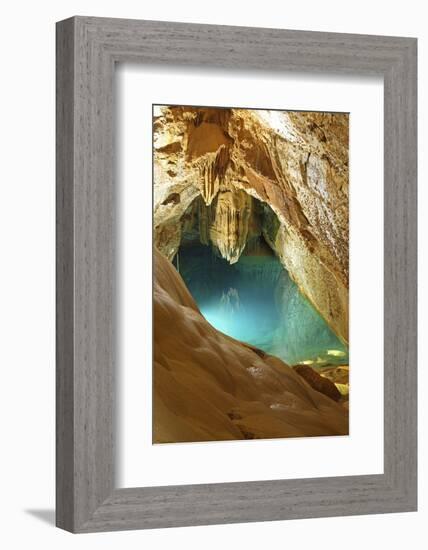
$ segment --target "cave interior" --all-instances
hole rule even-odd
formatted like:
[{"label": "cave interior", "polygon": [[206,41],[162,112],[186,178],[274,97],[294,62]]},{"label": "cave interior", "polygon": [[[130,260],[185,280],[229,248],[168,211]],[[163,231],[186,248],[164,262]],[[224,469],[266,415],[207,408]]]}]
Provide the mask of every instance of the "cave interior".
[{"label": "cave interior", "polygon": [[349,117],[347,113],[312,112],[175,105],[155,105],[153,109],[153,198],[154,282],[153,439],[154,443],[342,435],[349,434],[349,218],[348,214],[349,150]]},{"label": "cave interior", "polygon": [[[333,331],[311,302],[302,292],[278,257],[272,243],[279,226],[278,218],[269,205],[247,195],[240,200],[235,209],[222,209],[222,195],[220,192],[208,206],[200,195],[195,198],[181,218],[181,240],[172,258],[172,263],[180,274],[204,317],[218,330],[238,340],[245,342],[281,359],[288,364],[304,364],[321,368],[325,366],[348,364],[348,346]],[[215,243],[223,244],[224,240],[216,239],[216,226],[224,228],[225,224],[229,227],[227,233],[230,237],[226,250],[220,250]]]}]

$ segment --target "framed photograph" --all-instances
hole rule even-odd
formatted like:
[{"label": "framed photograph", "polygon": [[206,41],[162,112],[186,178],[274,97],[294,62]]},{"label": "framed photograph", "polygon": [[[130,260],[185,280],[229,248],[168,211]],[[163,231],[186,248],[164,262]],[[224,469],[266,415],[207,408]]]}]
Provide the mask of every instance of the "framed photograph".
[{"label": "framed photograph", "polygon": [[82,17],[72,17],[57,25],[57,525],[73,533],[409,511],[417,508],[416,193],[417,111],[416,39],[406,38]]}]

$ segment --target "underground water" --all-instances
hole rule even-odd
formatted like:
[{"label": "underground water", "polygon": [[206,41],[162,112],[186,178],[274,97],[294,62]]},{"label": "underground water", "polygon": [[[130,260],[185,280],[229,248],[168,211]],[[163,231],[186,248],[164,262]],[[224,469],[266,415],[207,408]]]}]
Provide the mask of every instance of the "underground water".
[{"label": "underground water", "polygon": [[279,357],[289,364],[305,363],[322,366],[327,365],[348,364],[348,347],[340,341],[321,316],[301,292],[275,255],[263,240],[257,247],[257,252],[244,250],[237,263],[230,265],[213,247],[197,243],[180,247],[173,263],[180,273],[205,318],[218,330],[230,336],[255,346],[268,353]]}]

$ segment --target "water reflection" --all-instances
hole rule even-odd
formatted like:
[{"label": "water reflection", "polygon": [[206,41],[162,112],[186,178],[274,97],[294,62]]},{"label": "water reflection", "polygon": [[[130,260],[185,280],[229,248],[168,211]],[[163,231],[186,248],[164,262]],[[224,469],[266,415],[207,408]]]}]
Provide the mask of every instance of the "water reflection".
[{"label": "water reflection", "polygon": [[206,319],[217,329],[233,337],[258,347],[266,352],[277,356],[290,364],[302,362],[319,365],[348,363],[348,349],[332,331],[321,316],[301,293],[279,261],[273,254],[253,255],[242,255],[239,261],[232,265],[214,253],[210,247],[197,244],[180,248],[180,273]]}]

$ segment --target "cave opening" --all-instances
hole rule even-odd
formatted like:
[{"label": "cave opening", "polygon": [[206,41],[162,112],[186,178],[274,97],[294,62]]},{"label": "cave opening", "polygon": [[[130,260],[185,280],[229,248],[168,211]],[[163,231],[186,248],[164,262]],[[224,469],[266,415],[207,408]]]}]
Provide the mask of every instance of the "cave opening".
[{"label": "cave opening", "polygon": [[[250,196],[249,203],[246,195],[244,204],[233,227],[238,234],[233,238],[228,235],[229,250],[219,249],[223,242],[219,237],[215,218],[220,210],[217,198],[209,207],[199,197],[191,204],[182,220],[181,242],[173,261],[204,317],[218,330],[234,338],[252,345],[291,364],[301,363],[321,366],[329,365],[348,364],[348,350],[309,301],[301,292],[269,244],[279,224],[276,216],[269,206]],[[238,233],[243,231],[246,235],[243,240]],[[232,218],[229,213],[228,221],[230,234],[230,226]]]}]

